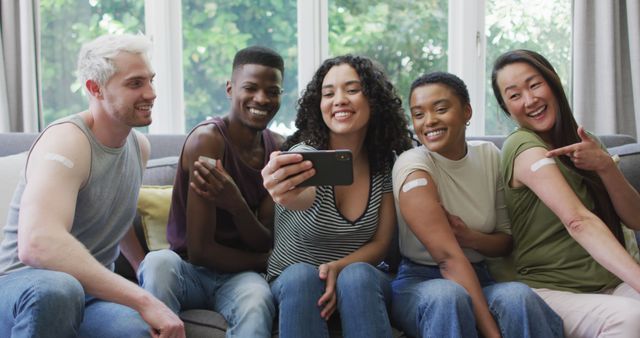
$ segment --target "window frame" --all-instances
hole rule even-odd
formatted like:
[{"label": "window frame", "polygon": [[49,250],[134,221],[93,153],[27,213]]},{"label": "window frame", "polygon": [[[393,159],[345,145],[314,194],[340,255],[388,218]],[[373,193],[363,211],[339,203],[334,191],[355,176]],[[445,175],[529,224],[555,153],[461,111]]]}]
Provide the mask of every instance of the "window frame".
[{"label": "window frame", "polygon": [[151,54],[151,66],[157,75],[154,81],[157,98],[154,103],[154,118],[147,131],[151,134],[180,134],[185,133],[185,112],[182,49],[182,0],[163,1],[151,0],[145,0],[145,32],[153,42]]},{"label": "window frame", "polygon": [[[155,80],[157,97],[154,107],[154,121],[149,128],[149,133],[158,134],[185,133],[185,123],[182,54],[181,0],[158,1],[152,0],[145,0],[145,30],[154,42],[152,65],[155,71],[160,75]],[[457,75],[467,84],[474,113],[474,117],[468,129],[468,135],[484,135],[485,118],[484,107],[485,48],[486,40],[484,32],[485,10],[485,0],[468,1],[464,0],[449,0],[448,21],[448,71]],[[298,91],[302,91],[311,79],[314,72],[329,55],[328,18],[328,0],[297,0],[298,58]]]}]

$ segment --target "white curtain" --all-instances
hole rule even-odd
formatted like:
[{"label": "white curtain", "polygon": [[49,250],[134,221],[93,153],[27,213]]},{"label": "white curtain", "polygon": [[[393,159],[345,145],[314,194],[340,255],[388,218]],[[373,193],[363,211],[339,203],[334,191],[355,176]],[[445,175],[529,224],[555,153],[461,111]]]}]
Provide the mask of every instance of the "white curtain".
[{"label": "white curtain", "polygon": [[0,109],[0,132],[37,132],[42,124],[40,116],[41,108],[38,67],[39,61],[39,0],[1,0],[0,5],[0,50],[2,54],[0,68]]},{"label": "white curtain", "polygon": [[598,134],[617,133],[627,134],[636,137],[640,136],[640,0],[573,0],[573,107],[576,118],[585,128]]}]

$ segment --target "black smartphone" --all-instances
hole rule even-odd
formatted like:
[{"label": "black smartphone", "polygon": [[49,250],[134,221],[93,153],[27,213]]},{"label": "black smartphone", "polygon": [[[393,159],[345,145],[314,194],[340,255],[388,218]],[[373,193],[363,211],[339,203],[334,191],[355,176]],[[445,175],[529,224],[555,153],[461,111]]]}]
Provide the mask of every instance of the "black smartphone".
[{"label": "black smartphone", "polygon": [[311,161],[316,171],[315,175],[301,183],[297,186],[315,186],[328,185],[332,186],[341,185],[351,185],[353,182],[353,165],[352,154],[350,150],[315,150],[311,151],[288,151],[282,153],[294,153],[302,155],[304,160]]}]

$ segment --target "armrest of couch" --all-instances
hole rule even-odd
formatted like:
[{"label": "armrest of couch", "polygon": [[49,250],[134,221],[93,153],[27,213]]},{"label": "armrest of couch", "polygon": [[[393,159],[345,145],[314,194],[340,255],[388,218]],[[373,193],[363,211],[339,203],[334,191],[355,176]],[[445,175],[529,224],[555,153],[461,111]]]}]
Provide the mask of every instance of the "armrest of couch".
[{"label": "armrest of couch", "polygon": [[610,148],[607,150],[613,155],[618,155],[620,158],[619,166],[623,174],[636,190],[640,191],[640,143],[632,143]]},{"label": "armrest of couch", "polygon": [[[640,191],[640,143],[632,143],[610,148],[607,150],[613,155],[618,155],[620,159],[619,167],[624,175],[633,187],[638,191]],[[636,231],[636,240],[640,245],[640,231]]]}]

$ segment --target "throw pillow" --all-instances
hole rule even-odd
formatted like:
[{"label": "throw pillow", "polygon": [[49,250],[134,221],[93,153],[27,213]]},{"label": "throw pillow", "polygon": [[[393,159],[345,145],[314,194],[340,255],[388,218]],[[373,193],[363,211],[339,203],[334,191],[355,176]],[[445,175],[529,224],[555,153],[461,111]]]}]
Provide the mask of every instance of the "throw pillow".
[{"label": "throw pillow", "polygon": [[150,251],[169,248],[169,244],[166,238],[166,230],[173,187],[169,185],[165,186],[157,186],[143,185],[140,190],[137,208],[141,218],[141,222],[144,230],[145,239]]},{"label": "throw pillow", "polygon": [[27,152],[22,152],[22,153],[1,157],[0,158],[0,176],[3,182],[0,186],[0,241],[2,241],[3,235],[2,229],[5,225],[10,203],[22,172],[26,163],[27,156]]}]

